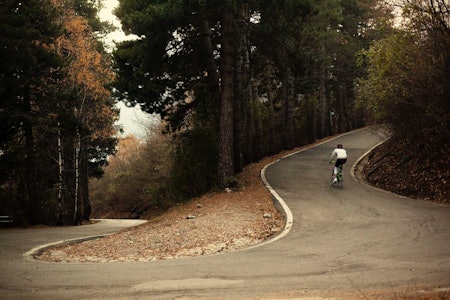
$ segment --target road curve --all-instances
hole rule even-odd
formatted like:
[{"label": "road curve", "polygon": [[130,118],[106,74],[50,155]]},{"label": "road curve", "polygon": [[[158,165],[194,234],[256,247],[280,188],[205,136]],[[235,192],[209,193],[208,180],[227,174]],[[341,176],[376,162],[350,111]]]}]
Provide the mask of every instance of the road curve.
[{"label": "road curve", "polygon": [[[84,226],[71,230],[54,228],[42,230],[0,230],[0,286],[2,299],[172,299],[176,298],[189,299],[344,299],[365,297],[369,299],[376,293],[385,292],[392,295],[407,294],[422,289],[446,289],[450,287],[450,207],[402,197],[372,188],[353,179],[350,174],[351,167],[364,153],[383,140],[383,136],[366,127],[283,159],[265,169],[264,176],[272,189],[281,198],[292,213],[292,222],[288,225],[289,232],[274,242],[240,251],[212,256],[150,262],[108,263],[50,263],[25,259],[23,254],[39,245],[77,237],[110,233],[113,229],[91,231],[92,226]],[[344,170],[345,184],[343,189],[332,188],[329,183],[331,169],[327,162],[331,152],[337,142],[344,144],[350,155]]]}]

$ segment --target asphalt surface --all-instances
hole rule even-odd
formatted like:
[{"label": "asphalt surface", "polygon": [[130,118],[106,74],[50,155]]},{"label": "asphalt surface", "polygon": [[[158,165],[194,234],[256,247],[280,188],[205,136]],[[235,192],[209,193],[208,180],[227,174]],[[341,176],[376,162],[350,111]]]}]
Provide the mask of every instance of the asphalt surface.
[{"label": "asphalt surface", "polygon": [[[413,293],[419,290],[445,290],[450,288],[450,207],[402,197],[372,188],[352,178],[351,171],[355,161],[385,137],[369,129],[363,129],[341,136],[334,140],[285,158],[267,167],[263,176],[275,194],[285,205],[290,220],[285,234],[273,242],[245,250],[212,256],[150,262],[110,263],[50,263],[27,259],[25,254],[42,245],[64,240],[110,233],[134,224],[120,221],[107,220],[98,224],[78,227],[37,229],[0,229],[0,299],[294,299],[372,299],[377,292],[394,297]],[[331,168],[328,164],[329,155],[337,143],[342,143],[350,155],[344,170],[345,181],[342,189],[333,188],[329,182]]]}]

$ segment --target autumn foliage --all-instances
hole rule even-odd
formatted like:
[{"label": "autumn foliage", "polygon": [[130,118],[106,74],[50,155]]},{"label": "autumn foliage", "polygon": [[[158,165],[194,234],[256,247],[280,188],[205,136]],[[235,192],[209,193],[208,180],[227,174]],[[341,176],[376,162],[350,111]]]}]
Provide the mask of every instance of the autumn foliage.
[{"label": "autumn foliage", "polygon": [[106,87],[113,77],[107,56],[94,30],[100,24],[95,21],[97,11],[94,2],[81,0],[71,1],[36,0],[24,2],[9,1],[0,7],[0,23],[2,35],[2,60],[0,117],[2,130],[0,141],[0,189],[2,214],[12,216],[17,225],[48,224],[78,224],[90,218],[90,209],[88,177],[101,174],[101,166],[106,164],[106,157],[114,152],[116,130],[114,123],[118,115],[109,91]]},{"label": "autumn foliage", "polygon": [[109,218],[115,217],[134,218],[139,218],[144,214],[154,214],[174,204],[176,199],[171,188],[171,175],[173,160],[170,137],[152,134],[144,141],[131,135],[121,138],[119,141],[116,155],[109,158],[109,164],[105,169],[103,178],[91,179],[90,183],[93,212],[96,217]]}]

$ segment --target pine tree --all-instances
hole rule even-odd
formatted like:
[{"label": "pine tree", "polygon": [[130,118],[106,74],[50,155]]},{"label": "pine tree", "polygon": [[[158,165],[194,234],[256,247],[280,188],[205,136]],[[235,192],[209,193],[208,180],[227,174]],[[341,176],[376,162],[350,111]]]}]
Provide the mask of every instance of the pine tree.
[{"label": "pine tree", "polygon": [[17,210],[10,213],[16,214],[16,222],[27,224],[33,224],[41,221],[40,214],[42,203],[44,179],[39,174],[42,165],[39,160],[38,147],[40,136],[38,128],[46,116],[41,114],[40,107],[48,100],[45,85],[54,80],[54,71],[58,66],[59,62],[56,55],[51,49],[50,45],[59,33],[59,28],[54,22],[58,13],[47,0],[32,0],[27,2],[7,1],[2,1],[0,8],[0,39],[2,44],[0,48],[1,61],[0,72],[0,120],[1,132],[0,148],[4,154],[0,158],[2,192],[10,196],[9,200],[14,202]]}]

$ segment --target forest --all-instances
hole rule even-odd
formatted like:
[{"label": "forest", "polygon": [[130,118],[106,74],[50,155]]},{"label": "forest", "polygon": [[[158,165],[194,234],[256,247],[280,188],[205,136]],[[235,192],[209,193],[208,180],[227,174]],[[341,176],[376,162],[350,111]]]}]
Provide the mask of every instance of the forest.
[{"label": "forest", "polygon": [[[120,0],[115,12],[125,32],[139,38],[118,43],[112,53],[107,52],[102,40],[113,25],[99,21],[97,13],[102,6],[102,0],[0,0],[0,170],[0,214],[12,216],[17,225],[76,225],[95,216],[109,215],[138,218],[149,211],[156,212],[212,190],[240,188],[236,175],[247,165],[284,150],[307,144],[321,138],[376,123],[388,124],[397,143],[423,159],[436,159],[438,167],[448,172],[437,172],[441,185],[448,183],[450,166],[447,157],[450,133],[450,8],[446,0],[401,0],[394,2],[375,0],[255,0],[251,1],[183,0],[154,1],[146,0]],[[115,105],[120,101],[160,117],[160,124],[153,124],[146,140],[140,140],[132,136],[122,137],[116,122],[120,113]]]}]

